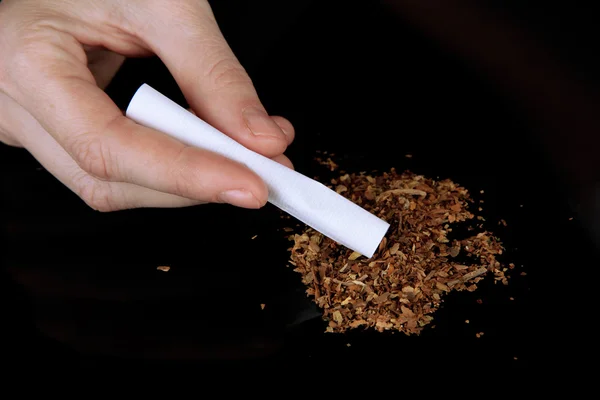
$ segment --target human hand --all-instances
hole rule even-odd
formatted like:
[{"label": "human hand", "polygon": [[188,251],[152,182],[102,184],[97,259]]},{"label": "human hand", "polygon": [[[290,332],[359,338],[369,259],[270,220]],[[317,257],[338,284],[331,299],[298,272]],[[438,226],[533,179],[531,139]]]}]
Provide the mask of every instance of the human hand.
[{"label": "human hand", "polygon": [[103,91],[126,57],[137,57],[155,54],[163,61],[177,82],[192,110],[205,121],[250,149],[291,167],[291,162],[282,154],[294,138],[293,125],[282,117],[268,116],[251,81],[222,36],[207,0],[181,0],[177,2],[153,0],[105,0],[99,3],[91,0],[4,0],[0,4],[0,141],[10,145],[24,147],[50,172],[94,209],[104,211],[141,207],[179,207],[209,202],[223,202],[242,207],[257,208],[266,204],[268,193],[264,182],[245,166],[216,154],[188,146],[159,132],[137,124],[126,117]]}]

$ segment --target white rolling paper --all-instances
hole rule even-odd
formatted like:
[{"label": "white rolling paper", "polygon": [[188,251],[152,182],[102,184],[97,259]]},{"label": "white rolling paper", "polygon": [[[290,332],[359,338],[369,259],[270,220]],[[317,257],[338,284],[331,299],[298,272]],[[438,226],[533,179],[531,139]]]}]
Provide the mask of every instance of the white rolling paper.
[{"label": "white rolling paper", "polygon": [[219,131],[157,91],[144,83],[136,92],[127,108],[126,116],[138,123],[165,133],[189,145],[199,147],[217,153],[246,165],[264,180],[269,190],[269,202],[321,233],[339,243],[369,258],[373,256],[389,227],[389,224],[320,183],[248,149]]}]

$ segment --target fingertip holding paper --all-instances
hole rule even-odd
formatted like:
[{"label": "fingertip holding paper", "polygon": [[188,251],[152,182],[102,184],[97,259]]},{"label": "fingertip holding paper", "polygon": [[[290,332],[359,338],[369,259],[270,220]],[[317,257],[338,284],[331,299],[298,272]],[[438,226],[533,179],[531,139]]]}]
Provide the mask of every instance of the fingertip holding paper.
[{"label": "fingertip holding paper", "polygon": [[339,243],[369,258],[373,256],[390,225],[381,219],[322,184],[257,153],[250,150],[208,124],[147,84],[143,84],[135,93],[126,111],[126,116],[139,124],[160,131],[173,137],[188,145],[203,148],[244,164],[263,179],[269,190],[269,202],[317,231]]}]

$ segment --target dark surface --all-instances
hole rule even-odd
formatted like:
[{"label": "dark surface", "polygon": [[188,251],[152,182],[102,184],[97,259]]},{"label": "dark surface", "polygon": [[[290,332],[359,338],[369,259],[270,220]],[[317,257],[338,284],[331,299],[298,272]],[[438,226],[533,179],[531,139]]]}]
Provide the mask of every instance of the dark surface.
[{"label": "dark surface", "polygon": [[[290,118],[298,135],[288,154],[301,173],[326,179],[327,173],[313,161],[317,150],[334,152],[343,170],[406,169],[432,177],[450,178],[470,189],[483,205],[487,226],[503,239],[507,250],[503,261],[517,264],[508,286],[496,285],[488,278],[475,293],[452,293],[434,318],[435,329],[426,329],[420,337],[357,331],[346,335],[323,334],[324,324],[317,318],[298,324],[315,310],[304,296],[299,276],[287,267],[289,243],[281,229],[296,223],[281,219],[279,211],[270,205],[257,212],[213,205],[173,210],[136,210],[105,214],[93,212],[21,150],[0,146],[2,189],[2,297],[5,340],[0,349],[14,360],[107,362],[111,367],[161,363],[243,360],[252,365],[260,360],[310,360],[316,367],[345,357],[356,362],[390,360],[409,367],[456,365],[532,367],[576,365],[578,359],[589,352],[580,324],[587,320],[586,285],[599,264],[593,238],[594,221],[581,205],[596,204],[593,192],[572,189],[593,186],[598,167],[595,157],[584,160],[591,173],[584,179],[574,179],[576,159],[559,159],[547,143],[589,138],[590,132],[564,129],[548,130],[496,80],[442,44],[410,18],[376,2],[358,2],[341,7],[342,2],[303,3],[282,11],[290,16],[277,32],[257,31],[247,38],[249,10],[230,16],[225,6],[214,8],[227,38],[249,71],[269,112]],[[129,60],[108,90],[123,109],[139,84],[146,82],[183,104],[183,99],[164,67],[155,59]],[[556,56],[583,70],[596,61],[561,51],[557,46]],[[589,72],[577,75],[593,93],[597,76]],[[155,270],[158,265],[172,266],[168,274]],[[529,23],[540,34],[544,21]],[[582,28],[581,50],[590,32]],[[250,50],[257,42],[265,43],[255,54]],[[561,45],[550,36],[541,43]],[[571,18],[565,11],[563,23]]]}]

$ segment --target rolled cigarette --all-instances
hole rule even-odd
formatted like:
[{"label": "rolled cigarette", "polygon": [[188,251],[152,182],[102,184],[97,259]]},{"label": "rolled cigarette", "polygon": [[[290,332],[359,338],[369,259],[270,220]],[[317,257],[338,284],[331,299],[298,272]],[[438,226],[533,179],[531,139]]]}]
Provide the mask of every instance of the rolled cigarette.
[{"label": "rolled cigarette", "polygon": [[245,165],[263,179],[269,190],[269,202],[317,231],[337,242],[369,258],[373,256],[390,225],[381,219],[320,183],[255,152],[248,149],[177,104],[148,85],[144,83],[135,93],[126,111],[126,116],[142,125],[160,131],[177,139],[184,143],[214,152]]}]

